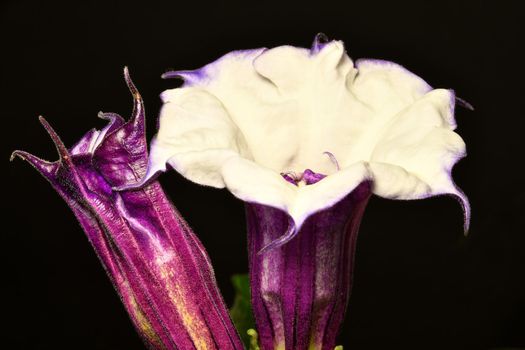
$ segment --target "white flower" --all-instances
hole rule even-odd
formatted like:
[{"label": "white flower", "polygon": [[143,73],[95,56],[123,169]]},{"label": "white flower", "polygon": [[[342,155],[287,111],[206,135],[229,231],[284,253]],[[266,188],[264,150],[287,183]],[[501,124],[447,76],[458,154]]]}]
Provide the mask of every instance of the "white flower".
[{"label": "white flower", "polygon": [[[311,49],[284,46],[232,52],[197,70],[166,73],[167,77],[178,76],[184,79],[184,86],[161,93],[164,105],[160,114],[160,128],[151,146],[149,170],[144,182],[160,171],[165,171],[167,163],[188,179],[199,184],[220,188],[226,187],[237,197],[245,201],[268,205],[285,211],[293,218],[297,231],[308,215],[335,204],[365,180],[372,181],[374,195],[392,199],[418,199],[445,194],[456,196],[464,207],[466,231],[470,217],[467,198],[451,179],[451,168],[465,153],[465,145],[461,137],[454,132],[456,125],[454,114],[455,97],[453,90],[432,88],[423,80],[399,65],[388,61],[365,59],[352,61],[346,53],[342,41],[322,43],[317,39]],[[282,173],[293,173],[300,177],[306,168],[327,175],[323,180],[307,186],[293,184],[283,179]]]}]

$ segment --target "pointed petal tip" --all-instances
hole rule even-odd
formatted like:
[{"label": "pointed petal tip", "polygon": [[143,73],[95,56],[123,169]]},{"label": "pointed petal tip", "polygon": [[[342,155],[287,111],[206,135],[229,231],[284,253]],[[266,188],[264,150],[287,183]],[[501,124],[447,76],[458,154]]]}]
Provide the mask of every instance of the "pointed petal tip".
[{"label": "pointed petal tip", "polygon": [[97,117],[103,120],[109,121],[111,123],[117,122],[117,121],[122,123],[126,122],[124,120],[119,114],[110,112],[105,112],[99,111],[97,115]]},{"label": "pointed petal tip", "polygon": [[[28,152],[20,150],[16,150],[11,153],[10,158],[11,163],[16,157],[26,161],[31,164],[34,168],[42,174],[47,176],[50,175],[52,170],[55,169],[57,162],[51,162],[42,159]],[[70,156],[68,150],[62,142],[59,137],[55,131],[43,116],[38,116],[39,121],[51,138],[56,148],[59,155],[59,160],[68,160]]]},{"label": "pointed petal tip", "polygon": [[18,157],[19,158],[23,160],[24,159],[21,155],[21,153],[24,151],[16,150],[12,152],[9,158],[10,163],[11,162],[16,158]]},{"label": "pointed petal tip", "polygon": [[56,164],[42,159],[30,153],[20,150],[16,150],[12,152],[10,157],[10,161],[12,161],[16,158],[18,158],[29,163],[33,167],[42,174],[48,176],[50,175],[53,169],[55,169]]},{"label": "pointed petal tip", "polygon": [[[466,238],[469,234],[470,230],[470,214],[469,212],[468,217],[466,213],[464,218],[463,233]],[[470,207],[469,210],[470,212]]]},{"label": "pointed petal tip", "polygon": [[192,71],[178,70],[169,70],[165,72],[161,75],[162,80],[163,79],[178,79],[184,81],[188,80],[191,75]]},{"label": "pointed petal tip", "polygon": [[174,79],[172,78],[182,79],[182,77],[176,73],[178,71],[170,70],[162,74],[161,75],[161,79]]},{"label": "pointed petal tip", "polygon": [[161,77],[163,79],[177,79],[190,83],[197,81],[202,78],[203,72],[200,70],[171,70],[162,74]]},{"label": "pointed petal tip", "polygon": [[314,45],[325,44],[329,42],[330,40],[326,34],[322,32],[318,32],[314,38],[313,46]]},{"label": "pointed petal tip", "polygon": [[115,116],[115,113],[99,111],[97,114],[97,117],[100,119],[108,121],[112,121],[113,117],[114,114]]},{"label": "pointed petal tip", "polygon": [[327,35],[321,32],[319,32],[315,37],[310,49],[310,52],[314,54],[317,53],[322,50],[322,48],[330,42],[330,40]]},{"label": "pointed petal tip", "polygon": [[467,197],[464,193],[463,191],[458,188],[456,188],[456,192],[452,194],[459,202],[462,208],[463,214],[464,223],[463,224],[463,233],[465,237],[469,234],[471,218],[471,208],[470,203]]},{"label": "pointed petal tip", "polygon": [[66,163],[70,162],[70,155],[68,150],[66,146],[65,146],[56,132],[47,121],[43,116],[39,116],[39,121],[44,128],[47,132],[52,140],[56,148],[59,155],[60,159],[65,161]]},{"label": "pointed petal tip", "polygon": [[282,235],[276,239],[272,241],[262,248],[257,252],[257,255],[262,255],[269,251],[280,247],[287,243],[291,240],[297,235],[298,231],[298,227],[292,222],[289,227],[287,231]]},{"label": "pointed petal tip", "polygon": [[456,96],[455,98],[459,106],[460,105],[462,107],[467,109],[468,110],[473,111],[475,110],[474,106],[467,101],[463,99]]},{"label": "pointed petal tip", "polygon": [[469,234],[471,218],[471,209],[470,204],[467,198],[466,197],[461,199],[462,206],[464,214],[464,220],[463,231],[465,237]]},{"label": "pointed petal tip", "polygon": [[340,166],[337,160],[337,159],[334,154],[328,151],[324,151],[323,154],[328,156],[330,160],[334,165],[335,166],[337,171],[341,170],[340,169]]},{"label": "pointed petal tip", "polygon": [[15,158],[19,158],[22,160],[31,162],[35,161],[38,162],[47,163],[51,164],[50,163],[35,156],[25,151],[20,150],[16,150],[11,153],[9,161],[10,159],[11,163]]},{"label": "pointed petal tip", "polygon": [[140,126],[144,128],[145,117],[144,114],[144,106],[142,98],[138,90],[132,80],[127,65],[124,68],[124,78],[129,90],[133,97],[134,101],[134,108],[132,114],[131,123],[136,126]]},{"label": "pointed petal tip", "polygon": [[130,92],[135,100],[141,100],[141,96],[132,80],[130,76],[129,69],[126,65],[123,70],[124,72],[124,78]]}]

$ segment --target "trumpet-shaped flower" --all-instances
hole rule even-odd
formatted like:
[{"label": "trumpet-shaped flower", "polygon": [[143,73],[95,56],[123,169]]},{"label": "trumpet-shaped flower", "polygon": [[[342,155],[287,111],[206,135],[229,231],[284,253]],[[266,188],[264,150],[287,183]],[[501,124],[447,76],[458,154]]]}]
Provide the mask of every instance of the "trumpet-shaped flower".
[{"label": "trumpet-shaped flower", "polygon": [[[309,215],[337,203],[364,180],[373,181],[373,194],[390,199],[419,199],[448,193],[459,198],[464,208],[467,228],[469,209],[467,199],[450,178],[452,166],[465,155],[465,143],[454,131],[456,124],[454,116],[455,96],[452,90],[431,88],[424,80],[393,62],[369,59],[351,61],[340,41],[323,42],[318,35],[311,49],[284,46],[232,52],[198,70],[167,72],[164,77],[182,77],[185,83],[182,87],[166,91],[161,95],[164,103],[160,116],[160,128],[151,148],[150,162],[144,182],[169,165],[193,182],[219,188],[226,187],[236,196],[246,201],[269,205],[287,212],[298,229]],[[302,175],[307,168],[328,176],[313,186],[296,186],[282,179],[282,174]]]},{"label": "trumpet-shaped flower", "polygon": [[391,199],[417,199],[446,194],[459,198],[464,210],[466,232],[470,214],[467,198],[451,179],[451,168],[465,154],[465,143],[455,131],[454,107],[456,99],[453,90],[431,88],[424,80],[397,64],[383,60],[362,59],[354,62],[346,53],[341,41],[326,41],[323,35],[318,35],[310,49],[285,46],[231,52],[200,69],[168,72],[163,77],[178,77],[184,80],[183,86],[162,92],[163,107],[160,114],[158,133],[152,143],[147,174],[137,186],[148,182],[168,164],[185,177],[198,184],[227,189],[247,203],[252,299],[262,349],[333,349],[349,295],[356,233],[368,197],[372,194]]},{"label": "trumpet-shaped flower", "polygon": [[100,113],[101,118],[109,120],[108,125],[101,130],[91,130],[74,146],[68,150],[48,123],[41,117],[41,122],[50,135],[57,148],[60,159],[50,163],[23,151],[16,151],[12,154],[30,162],[52,185],[72,209],[106,270],[134,324],[149,349],[242,349],[243,347],[216,285],[214,274],[208,257],[200,242],[166,196],[158,183],[154,182],[138,190],[117,192],[111,188],[137,182],[145,174],[147,162],[147,146],[145,138],[144,106],[141,98],[125,69],[125,78],[134,98],[134,111],[131,119],[126,122],[118,115],[110,113]]}]

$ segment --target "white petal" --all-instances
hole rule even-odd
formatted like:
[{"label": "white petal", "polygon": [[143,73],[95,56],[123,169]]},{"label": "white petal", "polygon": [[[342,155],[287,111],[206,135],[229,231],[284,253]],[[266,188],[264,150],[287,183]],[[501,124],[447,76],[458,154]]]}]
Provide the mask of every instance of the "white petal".
[{"label": "white petal", "polygon": [[233,156],[243,155],[249,157],[242,134],[232,121],[220,101],[214,96],[200,88],[189,87],[189,88],[170,90],[163,94],[164,105],[161,112],[159,133],[152,144],[150,159],[152,168],[156,165],[169,163],[173,168],[187,178],[197,183],[220,188],[225,186],[221,173],[222,164]]},{"label": "white petal", "polygon": [[225,162],[222,172],[227,188],[237,197],[245,201],[268,205],[286,211],[293,219],[298,230],[309,215],[321,210],[332,206],[342,199],[362,182],[370,178],[367,166],[363,163],[357,163],[318,182],[308,186],[298,187],[283,180],[282,176],[271,170],[237,156]]},{"label": "white petal", "polygon": [[[381,171],[374,172],[376,181],[381,182],[380,176],[390,177],[388,188],[378,186],[374,193],[390,198],[394,197],[390,193],[399,193],[395,196],[400,199],[415,199],[437,194],[452,193],[455,189],[450,178],[450,170],[457,160],[465,155],[465,145],[462,139],[451,130],[454,126],[450,124],[449,108],[450,98],[450,91],[439,89],[428,93],[399,113],[385,126],[381,137],[374,149],[370,158],[371,162],[394,165],[401,168],[412,177],[418,179],[429,187],[425,190],[418,186],[421,190],[415,191],[403,181],[399,181],[397,186],[392,181],[392,176],[382,167]],[[396,189],[403,186],[407,188]]]},{"label": "white petal", "polygon": [[[334,204],[366,179],[372,179],[374,192],[388,198],[413,199],[442,194],[453,194],[462,200],[467,217],[469,212],[467,199],[451,180],[451,167],[466,153],[463,141],[454,131],[454,96],[451,90],[433,89],[422,79],[395,63],[377,60],[358,60],[355,65],[347,55],[341,42],[334,41],[314,50],[284,46],[271,49],[259,49],[233,52],[198,70],[167,73],[184,77],[186,83],[180,88],[165,91],[162,96],[165,103],[160,116],[160,130],[152,144],[149,177],[168,163],[184,176],[197,183],[217,187],[225,187],[242,200],[270,205],[288,211],[298,226],[312,213]],[[314,185],[297,187],[285,181],[279,173],[288,171],[301,172],[308,168],[328,176]],[[326,150],[334,154],[342,169],[338,172],[330,158],[323,155]]]},{"label": "white petal", "polygon": [[369,105],[378,108],[382,107],[392,109],[395,103],[406,106],[433,89],[425,81],[398,64],[389,61],[373,59],[360,59],[356,61],[356,67],[359,72],[358,77],[359,81],[354,83],[354,88],[361,99]]}]

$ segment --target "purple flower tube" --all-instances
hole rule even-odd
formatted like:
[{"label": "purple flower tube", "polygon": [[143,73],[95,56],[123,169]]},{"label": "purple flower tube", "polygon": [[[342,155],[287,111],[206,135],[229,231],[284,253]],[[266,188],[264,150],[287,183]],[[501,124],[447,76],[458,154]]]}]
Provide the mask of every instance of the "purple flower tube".
[{"label": "purple flower tube", "polygon": [[55,144],[60,157],[58,161],[48,162],[23,151],[16,151],[12,154],[27,161],[46,178],[72,209],[99,257],[133,322],[138,332],[149,349],[243,349],[242,345],[217,287],[210,260],[198,239],[164,193],[158,182],[152,182],[139,189],[116,192],[113,188],[135,183],[144,176],[148,162],[143,103],[125,68],[125,78],[134,99],[134,109],[131,120],[126,122],[117,114],[101,113],[100,117],[110,122],[103,130],[91,130],[73,147],[68,150],[48,123],[43,118],[39,118]]},{"label": "purple flower tube", "polygon": [[343,199],[331,207],[314,214],[307,219],[295,237],[285,244],[279,243],[282,233],[293,229],[293,220],[283,211],[267,206],[254,203],[246,203],[248,229],[252,301],[262,349],[314,349],[333,350],[336,344],[336,337],[343,321],[351,290],[353,266],[357,236],[362,216],[371,193],[370,183],[365,181]]}]

